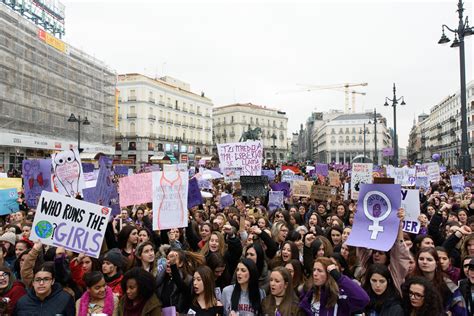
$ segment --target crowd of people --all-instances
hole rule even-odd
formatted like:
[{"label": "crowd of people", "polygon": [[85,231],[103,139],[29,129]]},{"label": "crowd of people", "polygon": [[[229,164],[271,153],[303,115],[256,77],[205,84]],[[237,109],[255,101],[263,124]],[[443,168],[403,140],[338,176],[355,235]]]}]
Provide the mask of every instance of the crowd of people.
[{"label": "crowd of people", "polygon": [[[402,231],[403,209],[397,210],[400,223],[397,239],[388,252],[351,246],[346,243],[352,229],[357,201],[344,200],[343,186],[351,180],[346,171],[339,170],[341,184],[336,195],[326,201],[290,196],[285,199],[284,207],[271,211],[266,207],[267,197],[242,197],[239,186],[219,180],[213,180],[212,196],[201,205],[189,209],[189,223],[188,227],[157,231],[152,229],[152,205],[139,205],[124,209],[108,223],[100,259],[72,252],[60,247],[51,247],[29,239],[35,212],[20,199],[20,211],[4,217],[0,226],[0,315],[171,315],[175,314],[186,315],[348,315],[383,316],[398,315],[465,316],[474,314],[474,199],[471,187],[466,187],[463,193],[455,193],[451,188],[449,176],[453,170],[443,173],[439,182],[433,182],[427,190],[420,189],[420,232],[416,235]],[[233,194],[234,205],[219,208],[220,193]],[[467,172],[463,174],[467,183],[471,180],[473,173]],[[320,184],[329,180],[319,177],[312,180]]]}]

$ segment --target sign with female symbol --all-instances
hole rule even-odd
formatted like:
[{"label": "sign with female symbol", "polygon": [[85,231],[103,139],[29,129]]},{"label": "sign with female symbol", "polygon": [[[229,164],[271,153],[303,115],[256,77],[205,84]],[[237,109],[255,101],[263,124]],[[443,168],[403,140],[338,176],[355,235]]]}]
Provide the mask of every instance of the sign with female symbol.
[{"label": "sign with female symbol", "polygon": [[357,209],[354,219],[353,229],[347,241],[348,245],[368,248],[383,251],[388,251],[393,245],[398,233],[400,222],[397,216],[397,212],[401,204],[401,196],[400,191],[402,187],[398,184],[361,184]]}]

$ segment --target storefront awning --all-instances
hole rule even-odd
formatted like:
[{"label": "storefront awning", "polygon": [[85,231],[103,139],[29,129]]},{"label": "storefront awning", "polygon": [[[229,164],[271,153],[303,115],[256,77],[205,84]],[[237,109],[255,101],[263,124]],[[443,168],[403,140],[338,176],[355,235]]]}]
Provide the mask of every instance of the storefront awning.
[{"label": "storefront awning", "polygon": [[165,155],[155,155],[151,157],[150,156],[150,161],[159,160],[168,159],[166,158],[167,156]]}]

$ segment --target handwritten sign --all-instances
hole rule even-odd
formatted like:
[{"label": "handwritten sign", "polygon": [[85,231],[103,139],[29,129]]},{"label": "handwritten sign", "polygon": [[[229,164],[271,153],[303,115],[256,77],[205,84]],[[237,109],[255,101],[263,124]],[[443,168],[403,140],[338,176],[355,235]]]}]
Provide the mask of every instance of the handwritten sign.
[{"label": "handwritten sign", "polygon": [[241,176],[257,176],[261,175],[261,171],[263,152],[263,147],[261,141],[249,141],[245,142],[220,144],[217,145],[219,157],[221,163],[221,167],[225,170],[227,168],[241,168]]},{"label": "handwritten sign", "polygon": [[125,207],[131,205],[136,205],[144,203],[148,203],[152,201],[152,173],[142,173],[124,177],[119,179],[119,185],[120,207]]},{"label": "handwritten sign", "polygon": [[85,187],[84,173],[83,173],[81,161],[77,148],[75,148],[52,154],[52,176],[51,174],[52,191],[71,197],[75,197],[78,193],[82,195],[82,191]]},{"label": "handwritten sign", "polygon": [[269,182],[274,181],[276,175],[275,174],[275,170],[271,169],[269,170],[262,170],[262,175],[266,176],[267,177]]},{"label": "handwritten sign", "polygon": [[22,191],[22,178],[0,178],[0,189],[7,189],[14,188],[18,191]]},{"label": "handwritten sign", "polygon": [[278,183],[271,183],[270,186],[273,191],[281,191],[283,192],[285,197],[289,197],[290,195],[291,190],[290,188],[290,184],[286,182],[280,182]]},{"label": "handwritten sign", "polygon": [[17,191],[14,187],[10,189],[6,189],[0,190],[0,215],[6,215],[10,214],[19,210],[19,204],[17,203],[18,195]]},{"label": "handwritten sign", "polygon": [[426,167],[426,173],[430,182],[438,182],[440,179],[440,170],[439,166],[437,162],[433,162],[431,163],[427,163],[423,165]]},{"label": "handwritten sign", "polygon": [[239,181],[241,176],[242,168],[238,167],[228,167],[221,169],[225,172],[223,172],[225,182],[227,182],[231,183]]},{"label": "handwritten sign", "polygon": [[241,176],[240,180],[241,188],[241,196],[259,197],[266,196],[267,192],[266,186],[268,181],[266,176]]},{"label": "handwritten sign", "polygon": [[336,200],[337,190],[338,189],[329,186],[315,185],[313,188],[311,196],[312,199],[320,201],[326,201],[330,199],[334,201]]},{"label": "handwritten sign", "polygon": [[399,184],[402,186],[413,186],[415,185],[416,177],[416,169],[414,168],[402,167],[404,168],[395,168],[394,167],[392,176],[393,175],[395,179],[395,184]]},{"label": "handwritten sign", "polygon": [[51,191],[51,159],[42,159],[40,160],[23,160],[22,165],[22,175],[25,183],[24,187],[25,201],[29,208],[36,208],[39,199],[43,190]]},{"label": "handwritten sign", "polygon": [[219,207],[220,209],[224,209],[226,207],[231,206],[234,202],[233,196],[230,194],[222,193],[220,197],[219,203]]},{"label": "handwritten sign", "polygon": [[153,213],[153,230],[159,230],[183,227],[187,227],[188,223],[188,211],[187,207],[188,197],[188,172],[187,171],[161,172],[152,172],[152,179]]},{"label": "handwritten sign", "polygon": [[358,195],[360,188],[360,184],[368,184],[372,183],[372,175],[373,163],[355,163],[352,165],[351,182],[351,199],[358,199]]},{"label": "handwritten sign", "polygon": [[77,253],[84,253],[95,258],[99,257],[111,209],[73,198],[64,196],[60,194],[51,192],[43,191],[38,204],[34,220],[32,227],[30,239],[34,241],[41,240],[43,244],[59,247],[60,246]]},{"label": "handwritten sign", "polygon": [[333,171],[329,171],[329,182],[330,186],[339,187],[341,184],[340,178],[338,172]]},{"label": "handwritten sign", "polygon": [[401,207],[405,209],[405,218],[403,222],[403,231],[410,233],[418,234],[421,227],[420,223],[418,219],[420,213],[420,209],[419,190],[413,190],[401,189]]},{"label": "handwritten sign", "polygon": [[463,175],[452,175],[450,176],[451,182],[451,186],[454,192],[457,193],[462,193],[464,190],[464,179]]},{"label": "handwritten sign", "polygon": [[292,185],[292,194],[293,196],[306,197],[310,197],[311,195],[311,190],[313,183],[312,181],[294,181]]}]

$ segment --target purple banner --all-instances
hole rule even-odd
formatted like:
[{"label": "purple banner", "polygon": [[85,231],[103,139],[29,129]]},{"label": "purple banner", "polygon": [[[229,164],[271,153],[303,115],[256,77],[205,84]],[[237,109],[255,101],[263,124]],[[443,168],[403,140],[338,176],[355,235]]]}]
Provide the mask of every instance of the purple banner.
[{"label": "purple banner", "polygon": [[224,209],[226,207],[231,206],[234,202],[233,196],[230,194],[224,194],[220,196],[219,207],[220,209]]},{"label": "purple banner", "polygon": [[326,177],[328,176],[328,171],[329,173],[328,166],[329,165],[321,163],[317,163],[316,166],[316,172],[318,175],[322,175]]},{"label": "purple banner", "polygon": [[289,197],[290,195],[290,184],[286,182],[282,182],[278,183],[271,183],[270,186],[273,191],[283,191],[285,197]]},{"label": "purple banner", "polygon": [[191,208],[195,206],[199,205],[203,203],[203,199],[199,188],[198,182],[196,178],[192,178],[189,180],[188,187],[188,203],[187,201],[188,208]]},{"label": "purple banner", "polygon": [[262,170],[262,175],[263,175],[267,177],[269,182],[274,181],[275,177],[275,170],[271,169],[270,170],[262,169],[261,172]]},{"label": "purple banner", "polygon": [[128,166],[120,165],[115,165],[114,168],[114,173],[117,175],[123,176],[127,176],[128,174]]},{"label": "purple banner", "polygon": [[385,157],[389,157],[394,155],[394,149],[389,147],[385,148],[383,148],[382,151],[382,156]]},{"label": "purple banner", "polygon": [[389,251],[394,243],[398,233],[400,221],[397,216],[397,212],[401,204],[401,186],[398,184],[361,184],[360,188],[356,214],[355,215],[353,229],[347,241],[348,245],[383,251]]},{"label": "purple banner", "polygon": [[43,190],[51,192],[51,159],[41,159],[39,160],[23,160],[22,167],[22,172],[24,183],[24,191],[26,203],[30,208],[36,208],[38,200]]}]

